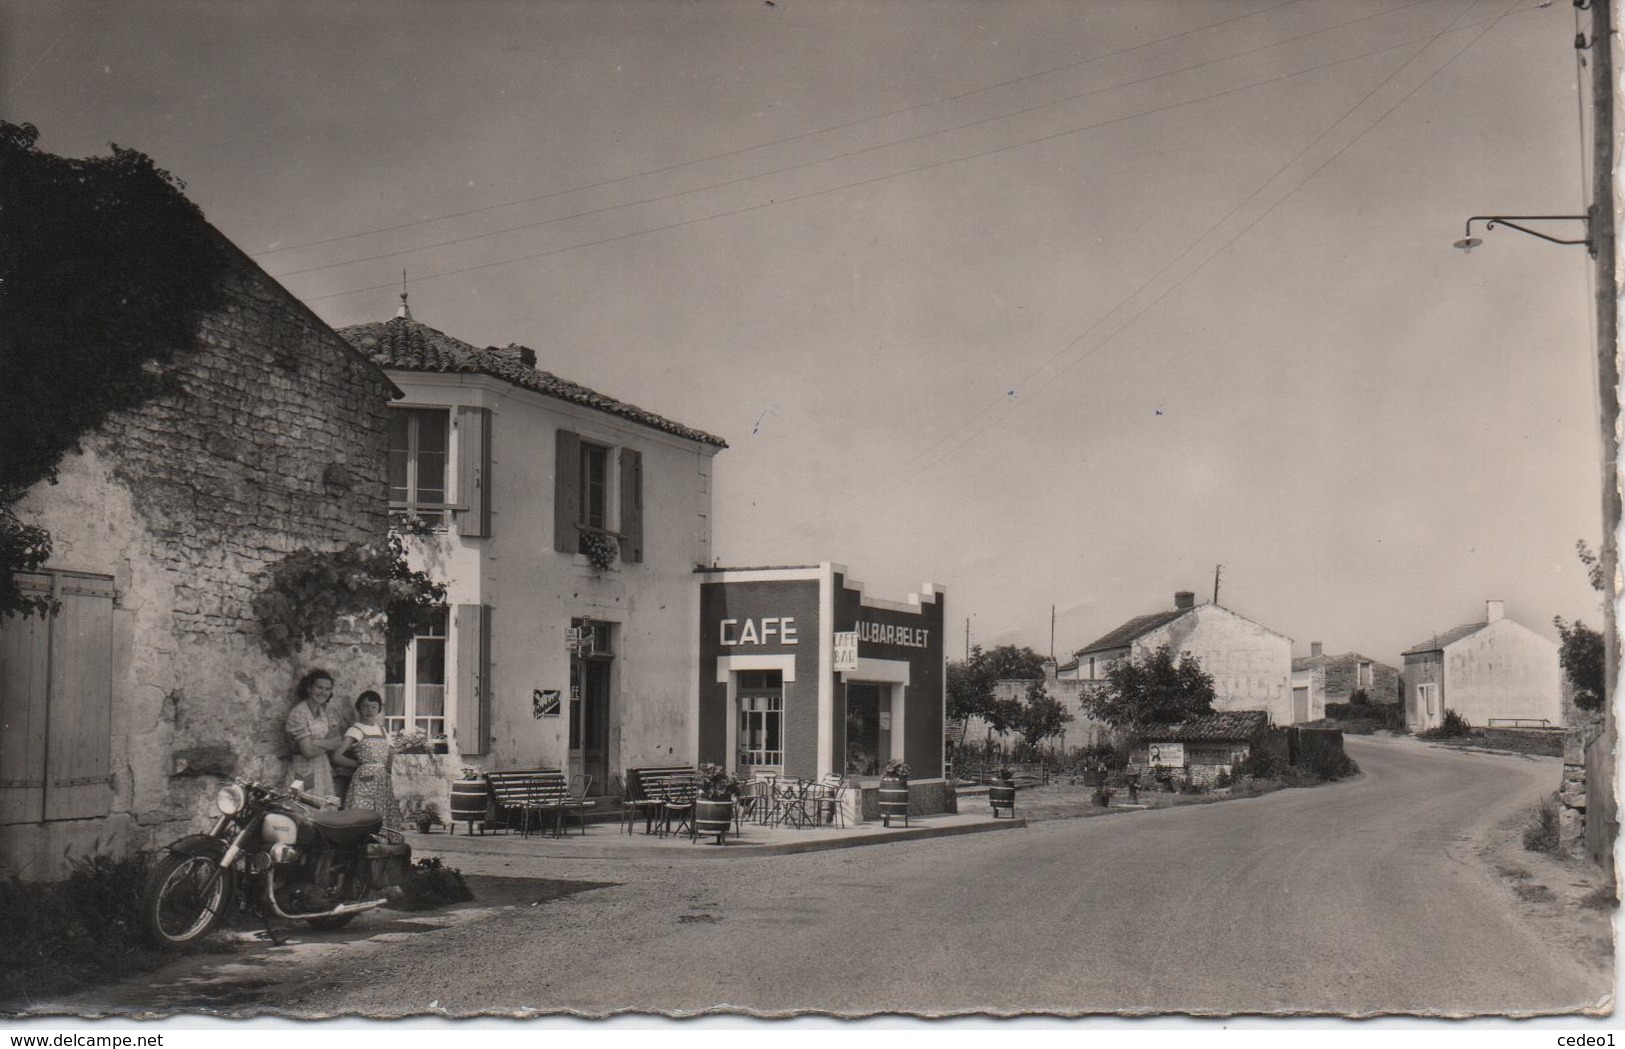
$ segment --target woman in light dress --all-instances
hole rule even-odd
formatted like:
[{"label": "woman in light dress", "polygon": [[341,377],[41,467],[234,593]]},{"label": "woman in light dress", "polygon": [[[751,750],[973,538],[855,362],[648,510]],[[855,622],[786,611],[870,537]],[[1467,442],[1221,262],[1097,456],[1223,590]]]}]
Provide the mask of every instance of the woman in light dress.
[{"label": "woman in light dress", "polygon": [[357,722],[345,731],[346,749],[357,761],[344,804],[345,809],[369,809],[381,813],[386,828],[399,831],[401,822],[392,787],[391,760],[395,751],[393,740],[381,724],[383,702],[378,693],[370,690],[360,694],[355,703]]}]

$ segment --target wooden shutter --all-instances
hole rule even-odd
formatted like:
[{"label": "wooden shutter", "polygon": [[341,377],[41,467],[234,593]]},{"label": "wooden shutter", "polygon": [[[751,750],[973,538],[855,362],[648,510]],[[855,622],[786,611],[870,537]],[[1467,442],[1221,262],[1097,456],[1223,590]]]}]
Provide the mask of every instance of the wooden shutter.
[{"label": "wooden shutter", "polygon": [[641,563],[643,559],[643,494],[641,453],[633,449],[623,447],[620,451],[620,555],[623,562],[632,563]]},{"label": "wooden shutter", "polygon": [[485,605],[464,604],[455,607],[454,627],[457,658],[456,683],[456,726],[459,750],[466,755],[487,754],[490,748],[490,607]]},{"label": "wooden shutter", "polygon": [[458,437],[458,502],[468,508],[456,514],[458,534],[469,537],[486,537],[491,535],[491,412],[485,408],[460,406],[456,410],[456,422]]},{"label": "wooden shutter", "polygon": [[[44,816],[46,737],[48,720],[49,650],[50,618],[33,615],[0,618],[0,824],[39,822]],[[50,577],[33,573],[19,573],[16,577],[25,595],[32,597],[50,594]]]},{"label": "wooden shutter", "polygon": [[109,813],[111,805],[111,709],[113,588],[111,579],[65,576],[59,578],[58,596],[62,606],[51,627],[51,718],[47,741],[47,786],[45,816],[46,820],[96,817]]},{"label": "wooden shutter", "polygon": [[556,439],[555,497],[555,551],[577,553],[579,548],[577,524],[579,520],[581,497],[580,454],[580,436],[574,432],[558,429]]}]

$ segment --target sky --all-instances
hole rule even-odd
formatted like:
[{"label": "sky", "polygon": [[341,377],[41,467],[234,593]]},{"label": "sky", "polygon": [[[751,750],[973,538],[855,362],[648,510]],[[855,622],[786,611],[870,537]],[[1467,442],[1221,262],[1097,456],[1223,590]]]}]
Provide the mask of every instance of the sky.
[{"label": "sky", "polygon": [[726,566],[840,561],[875,595],[897,599],[929,582],[945,585],[955,643],[1029,645],[1066,654],[1187,589],[1230,608],[1292,639],[1399,664],[1402,649],[1505,603],[1508,616],[1552,638],[1551,617],[1602,619],[1573,545],[1601,541],[1601,464],[1590,264],[1585,253],[1497,228],[1469,255],[1451,249],[1469,214],[1581,214],[1590,195],[1572,5],[1531,0],[899,0],[595,0],[579,3],[0,3],[0,118],[37,124],[42,149],[74,157],[136,147],[181,178],[208,218],[334,327],[392,316],[404,267],[414,317],[474,345],[521,343],[537,349],[540,367],[727,439],[715,463],[714,554]]}]

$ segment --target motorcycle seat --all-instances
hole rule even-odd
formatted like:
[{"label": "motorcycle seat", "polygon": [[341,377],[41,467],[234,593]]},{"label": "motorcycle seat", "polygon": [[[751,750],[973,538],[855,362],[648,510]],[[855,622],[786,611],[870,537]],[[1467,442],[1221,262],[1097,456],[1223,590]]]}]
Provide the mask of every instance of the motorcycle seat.
[{"label": "motorcycle seat", "polygon": [[322,810],[311,814],[309,818],[324,841],[337,846],[348,846],[364,842],[382,827],[383,819],[382,814],[369,810],[360,809],[356,810]]}]

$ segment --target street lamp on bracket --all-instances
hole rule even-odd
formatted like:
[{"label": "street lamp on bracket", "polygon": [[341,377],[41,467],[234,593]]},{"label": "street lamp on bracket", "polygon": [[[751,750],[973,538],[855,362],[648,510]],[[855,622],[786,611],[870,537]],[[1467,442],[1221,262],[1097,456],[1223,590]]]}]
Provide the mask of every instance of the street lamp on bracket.
[{"label": "street lamp on bracket", "polygon": [[[1481,216],[1473,216],[1466,220],[1464,237],[1452,245],[1467,254],[1484,242],[1471,234],[1473,222],[1483,222],[1485,230],[1494,230],[1498,224],[1559,245],[1584,245],[1593,257],[1596,253],[1596,248],[1591,238],[1589,226],[1591,215]],[[1586,236],[1581,239],[1564,239],[1520,224],[1524,222],[1586,222]]]}]

